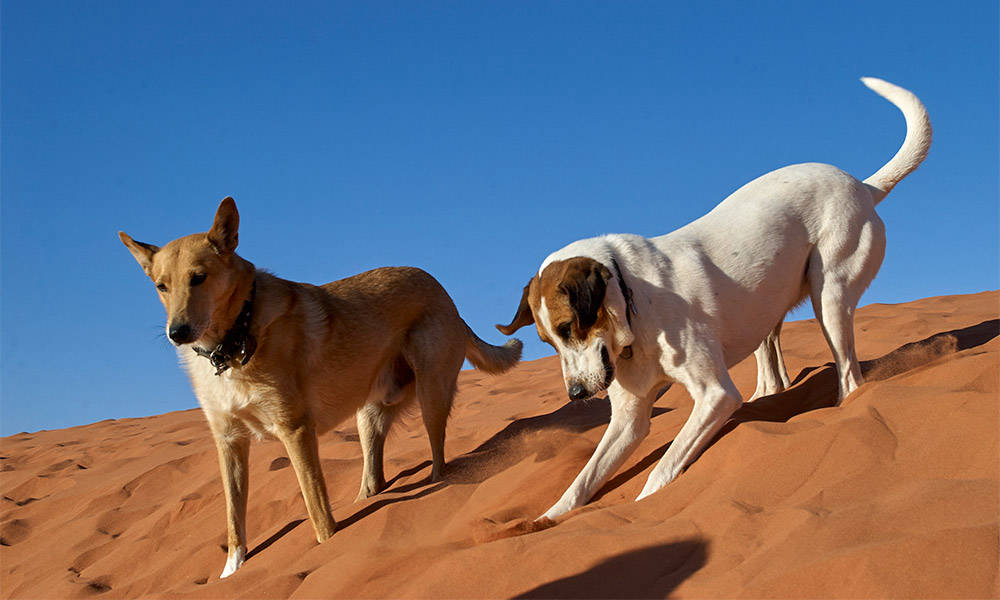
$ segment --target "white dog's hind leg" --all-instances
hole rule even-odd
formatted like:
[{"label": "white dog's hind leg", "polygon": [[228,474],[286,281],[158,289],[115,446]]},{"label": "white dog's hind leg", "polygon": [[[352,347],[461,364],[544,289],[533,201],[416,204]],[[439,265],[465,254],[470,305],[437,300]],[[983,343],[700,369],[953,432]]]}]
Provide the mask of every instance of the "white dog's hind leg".
[{"label": "white dog's hind leg", "polygon": [[696,457],[742,403],[738,390],[721,363],[696,370],[697,374],[692,377],[690,371],[682,382],[694,400],[694,407],[691,414],[665,454],[654,468],[637,500],[641,499],[657,491],[671,481]]},{"label": "white dog's hind leg", "polygon": [[854,312],[862,294],[877,273],[884,255],[885,247],[885,236],[884,225],[873,212],[868,221],[858,227],[855,236],[816,247],[809,259],[808,274],[810,290],[814,311],[833,354],[838,377],[838,405],[864,382],[856,353],[854,331]]},{"label": "white dog's hind leg", "polygon": [[759,398],[779,393],[790,387],[790,383],[785,366],[780,346],[780,333],[783,322],[779,322],[762,342],[754,354],[757,365],[757,383],[755,391],[748,401],[753,401]]},{"label": "white dog's hind leg", "polygon": [[844,286],[829,282],[825,282],[822,287],[813,292],[813,300],[814,310],[833,354],[838,377],[838,405],[863,383],[860,367],[856,354],[853,325],[855,305],[848,296]]},{"label": "white dog's hind leg", "polygon": [[596,450],[583,469],[557,503],[550,508],[541,518],[555,518],[585,504],[634,451],[639,444],[649,433],[651,412],[653,400],[640,398],[632,394],[613,381],[608,391],[612,412],[610,422]]},{"label": "white dog's hind leg", "polygon": [[774,336],[772,341],[775,360],[778,370],[778,374],[782,385],[781,392],[791,387],[791,381],[788,375],[784,360],[780,342],[780,331],[782,324],[780,321],[773,333]]}]

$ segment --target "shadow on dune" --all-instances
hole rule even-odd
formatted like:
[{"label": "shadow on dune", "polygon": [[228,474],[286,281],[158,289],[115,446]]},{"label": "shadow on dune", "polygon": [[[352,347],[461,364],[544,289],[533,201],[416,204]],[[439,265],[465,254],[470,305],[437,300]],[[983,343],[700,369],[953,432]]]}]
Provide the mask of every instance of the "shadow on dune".
[{"label": "shadow on dune", "polygon": [[[518,443],[523,435],[549,430],[581,433],[609,422],[610,406],[607,396],[586,401],[570,401],[551,413],[515,420],[473,450],[450,461],[445,470],[444,481],[407,496],[392,495],[378,499],[338,523],[338,530],[344,529],[388,505],[426,496],[450,484],[459,483],[480,483],[503,471],[533,453],[540,453],[539,460],[548,458],[544,444]],[[804,368],[796,377],[791,388],[779,394],[763,397],[738,409],[711,443],[709,447],[741,424],[754,421],[785,422],[797,415],[836,404],[837,391],[836,370],[831,362],[821,366]],[[906,344],[879,358],[860,362],[865,381],[879,381],[910,371],[944,356],[982,345],[1000,335],[1000,318],[964,328],[939,333],[919,341]],[[651,556],[700,553],[701,560],[688,574],[697,569],[704,560],[704,549],[699,542],[684,542],[641,550],[614,558],[579,575],[542,586],[528,592],[523,596],[536,598],[558,596],[591,597],[630,597],[663,596],[671,587],[661,593],[645,587],[628,588],[633,578],[615,576],[616,565],[632,554]],[[622,485],[658,461],[670,446],[669,440],[634,465],[613,477],[593,496],[595,501]],[[429,460],[397,473],[388,483],[386,493],[403,494],[430,485],[429,478],[392,489],[392,484],[430,466]],[[246,555],[249,560],[305,521],[297,520],[289,523]],[[606,580],[616,580],[626,587],[612,589],[603,585]],[[668,412],[670,408],[654,407],[652,417]],[[662,576],[664,581],[679,581],[672,572]],[[697,561],[684,559],[685,566]],[[559,448],[549,448],[554,454]]]},{"label": "shadow on dune", "polygon": [[[432,465],[432,461],[426,460],[412,467],[410,467],[401,471],[387,481],[385,485],[385,490],[389,490],[395,482],[402,478],[411,476]],[[401,486],[400,488],[392,491],[399,492],[405,492],[408,488],[412,489],[412,484],[407,486]],[[430,483],[428,479],[420,483],[420,485],[425,485],[426,483]]]},{"label": "shadow on dune", "polygon": [[[413,475],[430,466],[431,461],[425,461],[399,472],[387,482],[386,488],[376,500],[366,505],[350,516],[337,522],[337,532],[345,529],[388,505],[424,497],[450,484],[461,483],[479,483],[508,468],[536,450],[525,444],[516,444],[517,438],[524,434],[549,429],[570,431],[579,433],[607,423],[610,418],[610,405],[606,396],[588,401],[569,402],[552,413],[516,420],[468,453],[454,459],[447,464],[444,475],[444,480],[432,486],[429,477],[392,489],[392,485],[399,479]],[[251,550],[247,556],[247,560],[266,549],[305,521],[300,519],[286,524],[283,528]],[[670,408],[654,408],[653,416],[668,412]],[[413,494],[401,495],[421,488],[425,488]]]},{"label": "shadow on dune", "polygon": [[[336,522],[335,534],[349,527],[367,516],[388,505],[409,500],[420,498],[428,495],[445,486],[445,482],[441,482],[409,496],[388,496],[377,500],[363,507],[350,516]],[[298,519],[288,523],[278,531],[249,551],[246,557],[247,561],[265,550],[306,521],[306,519]]]},{"label": "shadow on dune", "polygon": [[290,522],[277,532],[248,552],[245,558],[248,561],[257,554],[264,551],[284,536],[289,533],[305,521],[305,519],[299,519]]},{"label": "shadow on dune", "polygon": [[[388,496],[379,499],[365,506],[350,516],[337,522],[337,531],[343,530],[371,514],[386,506],[400,502],[421,498],[430,494],[446,486],[446,482],[440,482],[434,485],[409,496]],[[398,493],[402,490],[392,490]],[[423,482],[418,485],[423,486]]]},{"label": "shadow on dune", "polygon": [[[609,422],[610,406],[607,396],[586,401],[571,401],[551,413],[516,420],[471,451],[450,461],[446,467],[444,481],[408,496],[393,495],[378,499],[338,523],[338,530],[344,529],[388,505],[426,496],[452,483],[481,483],[515,464],[530,454],[539,452],[540,445],[517,442],[523,435],[547,430],[581,433]],[[540,586],[520,596],[526,598],[563,597],[662,597],[705,562],[704,542],[688,541],[637,550],[608,560],[580,574]],[[784,422],[799,414],[834,405],[837,397],[837,379],[833,363],[805,368],[796,377],[791,388],[779,394],[761,398],[738,409],[708,447],[743,423],[755,421]],[[919,341],[906,344],[879,358],[860,362],[865,381],[879,381],[910,371],[947,355],[982,345],[1000,335],[1000,319],[993,319],[973,326],[939,333]],[[595,501],[625,483],[659,460],[669,447],[669,441],[607,482],[594,496]],[[399,472],[388,483],[386,493],[402,494],[430,485],[429,478],[392,489],[393,482],[431,466],[429,460]],[[301,519],[291,522],[247,553],[247,560],[262,552],[305,521]],[[650,582],[646,569],[634,568],[636,564],[646,565],[659,578]],[[668,412],[670,408],[654,407],[652,417]],[[635,576],[623,576],[624,572],[634,572]]]},{"label": "shadow on dune", "polygon": [[[523,435],[543,431],[558,431],[581,433],[608,423],[612,414],[607,396],[584,401],[570,401],[551,413],[516,420],[468,453],[453,459],[446,470],[445,480],[450,483],[480,483],[503,471],[532,453],[538,453],[541,461],[558,451],[558,445],[519,443]],[[654,407],[652,416],[655,417],[673,409]]]},{"label": "shadow on dune", "polygon": [[[786,422],[793,417],[813,410],[835,406],[839,387],[833,362],[820,366],[804,368],[795,378],[790,389],[775,395],[763,397],[738,409],[706,448],[710,447],[742,423],[757,421]],[[960,329],[937,333],[922,340],[906,344],[878,358],[859,363],[866,381],[881,381],[917,368],[945,356],[982,345],[1000,335],[1000,319],[994,319]],[[633,466],[619,473],[598,490],[592,501],[596,501],[656,463],[665,454],[672,441],[668,441],[650,453]]]},{"label": "shadow on dune", "polygon": [[[715,441],[734,429],[741,423],[755,421],[784,422],[799,414],[835,405],[838,392],[836,370],[831,362],[822,366],[803,369],[796,377],[790,389],[778,394],[761,398],[738,409],[716,437]],[[961,329],[937,333],[922,340],[906,344],[881,357],[860,363],[865,381],[881,381],[912,370],[945,356],[982,345],[1000,335],[1000,320],[994,319]]]},{"label": "shadow on dune", "polygon": [[580,573],[547,583],[514,597],[522,598],[665,598],[682,582],[705,564],[707,556],[707,543],[700,540],[687,540],[633,550],[608,559]]},{"label": "shadow on dune", "polygon": [[[610,405],[605,397],[583,402],[570,402],[548,414],[516,420],[472,451],[449,462],[445,470],[444,479],[433,486],[428,477],[393,489],[391,485],[400,479],[413,475],[430,466],[431,461],[425,461],[401,471],[388,481],[386,488],[378,498],[344,519],[337,522],[337,532],[345,529],[388,505],[424,497],[452,483],[480,483],[511,466],[535,450],[524,444],[516,444],[517,438],[523,434],[549,429],[572,431],[579,433],[607,423],[610,418]],[[255,547],[248,553],[247,560],[262,552],[303,523],[303,518],[288,523],[283,528]],[[668,412],[669,408],[656,408],[652,416]],[[421,488],[426,488],[409,495],[401,495]]]}]

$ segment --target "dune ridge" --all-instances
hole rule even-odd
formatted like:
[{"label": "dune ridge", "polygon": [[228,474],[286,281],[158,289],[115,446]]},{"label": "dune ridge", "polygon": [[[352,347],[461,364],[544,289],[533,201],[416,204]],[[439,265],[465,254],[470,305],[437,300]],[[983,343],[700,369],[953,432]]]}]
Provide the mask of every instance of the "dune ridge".
[{"label": "dune ridge", "polygon": [[[252,446],[248,518],[249,560],[236,575],[218,580],[225,561],[225,510],[214,445],[197,409],[138,419],[111,420],[68,429],[19,434],[0,439],[0,591],[3,598],[241,598],[718,597],[987,598],[1000,596],[1000,460],[998,408],[1000,293],[994,291],[859,308],[855,328],[866,384],[835,409],[836,381],[828,348],[814,319],[786,324],[781,337],[793,389],[743,406],[701,457],[670,486],[639,503],[632,500],[690,411],[691,399],[676,385],[656,403],[650,436],[590,504],[544,527],[529,523],[556,500],[592,453],[611,412],[605,398],[569,403],[554,356],[524,363],[501,377],[464,370],[448,430],[446,481],[428,484],[430,448],[417,418],[398,425],[386,446],[387,492],[355,504],[362,458],[352,422],[320,438],[320,453],[339,530],[327,543],[317,545],[289,461],[277,441]],[[731,370],[744,398],[755,390],[753,357]]]}]

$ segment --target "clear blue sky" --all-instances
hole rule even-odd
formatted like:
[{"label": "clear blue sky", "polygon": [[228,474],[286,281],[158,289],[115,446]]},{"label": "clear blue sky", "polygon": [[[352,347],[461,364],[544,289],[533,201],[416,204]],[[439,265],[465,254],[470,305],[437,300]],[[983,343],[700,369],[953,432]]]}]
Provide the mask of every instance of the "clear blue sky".
[{"label": "clear blue sky", "polygon": [[[882,271],[861,303],[889,302],[998,288],[997,7],[996,1],[640,2],[163,2],[6,0],[2,6],[2,357],[2,434],[188,408],[197,404],[162,330],[164,317],[153,288],[115,235],[119,229],[156,244],[209,227],[218,200],[235,196],[242,216],[241,255],[287,279],[322,283],[382,265],[419,265],[440,279],[473,329],[495,344],[504,340],[491,326],[512,317],[522,287],[545,255],[574,239],[612,232],[660,235],[699,217],[747,180],[796,161],[829,161],[863,179],[892,157],[905,135],[902,115],[857,80],[870,74],[914,90],[928,107],[936,132],[929,160],[878,207],[890,239]],[[523,329],[527,359],[552,354],[531,329]]]}]

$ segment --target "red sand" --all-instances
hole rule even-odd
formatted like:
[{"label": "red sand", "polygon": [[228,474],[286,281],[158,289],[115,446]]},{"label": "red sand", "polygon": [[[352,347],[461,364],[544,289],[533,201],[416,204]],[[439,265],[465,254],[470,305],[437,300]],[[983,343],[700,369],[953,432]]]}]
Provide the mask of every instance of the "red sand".
[{"label": "red sand", "polygon": [[[868,382],[839,408],[830,407],[836,391],[829,351],[814,320],[786,324],[782,341],[790,374],[798,380],[791,391],[744,406],[719,439],[677,481],[640,503],[633,502],[651,468],[686,419],[692,402],[678,385],[657,402],[651,435],[591,504],[544,528],[528,522],[556,501],[594,449],[609,416],[607,400],[568,404],[554,357],[528,362],[500,378],[463,371],[448,438],[449,469],[444,483],[428,484],[429,448],[418,418],[398,426],[387,447],[388,492],[354,504],[361,473],[360,450],[352,423],[321,438],[321,454],[339,530],[329,542],[317,545],[288,459],[278,442],[255,443],[252,452],[248,531],[251,556],[239,573],[224,581],[217,579],[225,563],[225,510],[214,447],[199,410],[7,437],[0,440],[0,574],[4,598],[123,597],[215,598],[398,597],[998,597],[998,455],[998,292],[934,298],[901,305],[872,305],[859,310],[855,329]],[[732,370],[745,397],[754,390],[755,369],[752,357]]]}]

